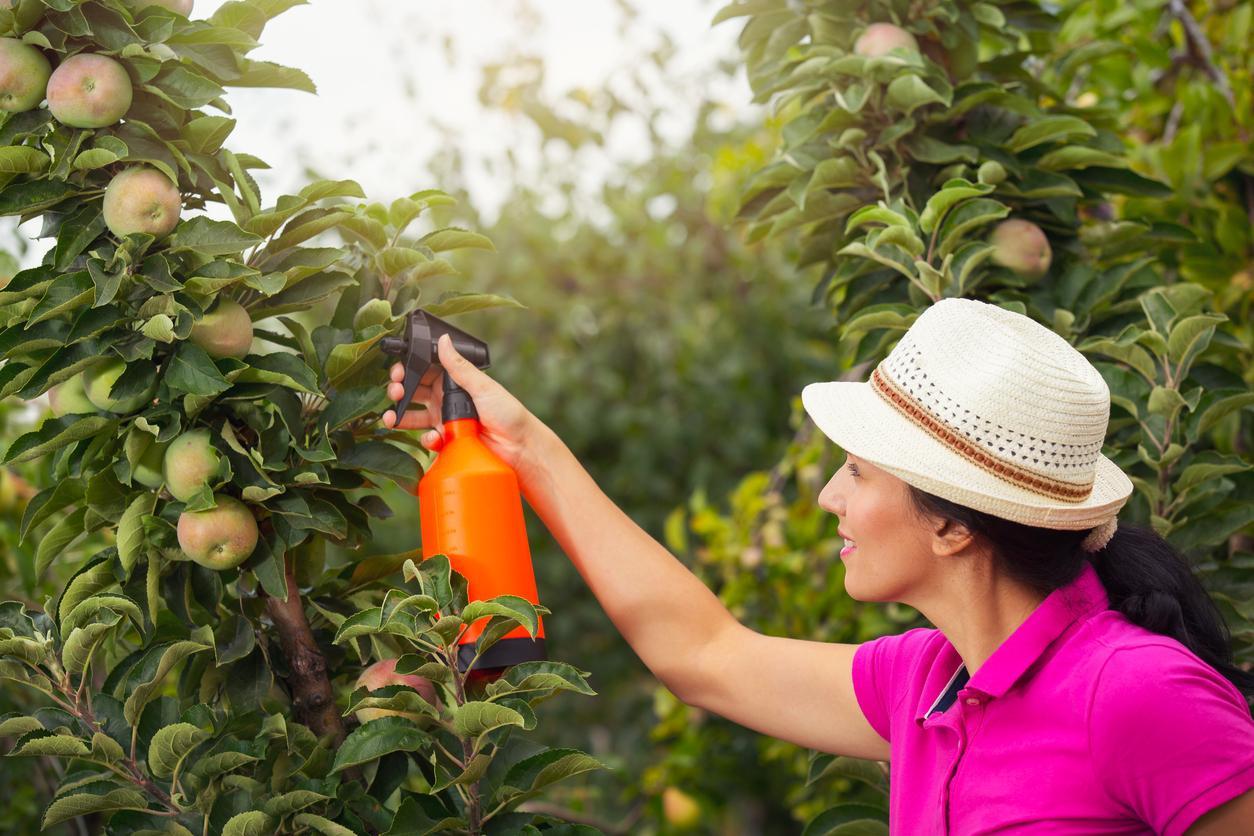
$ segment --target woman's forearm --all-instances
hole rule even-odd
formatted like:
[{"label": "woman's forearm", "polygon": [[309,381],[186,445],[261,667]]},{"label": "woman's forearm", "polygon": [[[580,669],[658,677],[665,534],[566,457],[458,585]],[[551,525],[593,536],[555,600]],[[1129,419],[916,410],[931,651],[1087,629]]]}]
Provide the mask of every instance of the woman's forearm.
[{"label": "woman's forearm", "polygon": [[701,648],[734,618],[724,605],[687,567],[625,514],[603,492],[560,438],[538,419],[528,465],[519,475],[523,495],[580,573],[620,633],[650,670],[679,698],[697,691],[700,672],[692,663]]}]

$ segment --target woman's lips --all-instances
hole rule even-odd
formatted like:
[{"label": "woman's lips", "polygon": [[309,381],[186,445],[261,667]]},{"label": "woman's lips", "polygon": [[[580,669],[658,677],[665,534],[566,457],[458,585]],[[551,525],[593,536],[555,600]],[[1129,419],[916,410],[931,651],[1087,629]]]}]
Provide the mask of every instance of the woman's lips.
[{"label": "woman's lips", "polygon": [[843,548],[840,552],[840,556],[842,559],[855,550],[856,550],[856,545],[848,545]]}]

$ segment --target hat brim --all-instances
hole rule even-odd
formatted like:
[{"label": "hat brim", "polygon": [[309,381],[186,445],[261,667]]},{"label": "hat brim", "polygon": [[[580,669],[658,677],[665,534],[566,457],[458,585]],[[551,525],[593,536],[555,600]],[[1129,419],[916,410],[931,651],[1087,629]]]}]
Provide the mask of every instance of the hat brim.
[{"label": "hat brim", "polygon": [[1076,530],[1094,527],[1117,513],[1131,494],[1134,486],[1119,466],[1102,454],[1097,461],[1094,485],[1089,497],[1080,502],[1067,502],[1037,494],[1002,479],[950,449],[892,407],[865,382],[833,381],[811,383],[802,390],[802,406],[821,431],[841,448],[930,493],[1001,518],[1039,527]]}]

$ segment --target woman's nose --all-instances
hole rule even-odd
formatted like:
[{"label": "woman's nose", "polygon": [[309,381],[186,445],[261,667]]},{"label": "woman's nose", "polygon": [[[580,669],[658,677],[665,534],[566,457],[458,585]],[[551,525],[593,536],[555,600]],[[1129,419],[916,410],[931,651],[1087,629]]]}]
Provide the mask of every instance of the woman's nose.
[{"label": "woman's nose", "polygon": [[835,514],[843,514],[844,508],[843,497],[840,495],[837,484],[838,474],[834,474],[821,491],[818,499],[818,503],[820,507],[829,512]]}]

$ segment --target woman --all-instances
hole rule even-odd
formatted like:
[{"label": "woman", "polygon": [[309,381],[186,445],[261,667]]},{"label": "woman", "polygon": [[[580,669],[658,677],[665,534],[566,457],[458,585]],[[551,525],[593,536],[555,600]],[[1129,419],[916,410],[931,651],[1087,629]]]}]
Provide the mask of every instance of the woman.
[{"label": "woman", "polygon": [[[476,402],[488,446],[517,471],[523,493],[640,658],[678,698],[772,736],[825,752],[892,762],[890,825],[893,833],[982,833],[1001,829],[1040,833],[1254,833],[1254,721],[1242,693],[1254,691],[1254,676],[1234,666],[1224,620],[1181,556],[1148,528],[1115,524],[1133,484],[1101,451],[1109,414],[1109,390],[1097,370],[1062,338],[1027,317],[978,301],[946,298],[925,311],[866,382],[817,382],[803,389],[802,404],[820,429],[847,452],[847,461],[820,493],[819,505],[840,517],[846,590],[859,601],[899,601],[918,609],[937,629],[920,628],[855,646],[762,636],[738,623],[707,587],[609,500],[556,435],[507,391],[441,340],[440,362]],[[421,437],[427,449],[440,450],[441,383],[414,396],[427,410],[406,413],[402,429],[434,428]],[[401,398],[402,385],[392,382],[389,397]]]}]

